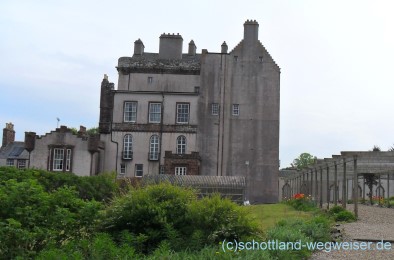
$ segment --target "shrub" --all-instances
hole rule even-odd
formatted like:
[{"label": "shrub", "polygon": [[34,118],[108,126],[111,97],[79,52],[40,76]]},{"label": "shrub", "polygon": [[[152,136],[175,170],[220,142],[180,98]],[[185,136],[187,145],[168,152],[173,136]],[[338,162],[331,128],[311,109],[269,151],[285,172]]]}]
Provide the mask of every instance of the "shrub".
[{"label": "shrub", "polygon": [[156,185],[149,185],[142,188],[133,190],[121,197],[116,197],[103,216],[102,229],[110,233],[116,238],[119,232],[128,232],[134,238],[132,243],[138,252],[148,253],[152,252],[159,246],[169,245],[171,250],[178,251],[187,249],[194,250],[200,250],[204,245],[216,243],[225,239],[238,239],[244,236],[255,234],[257,226],[248,216],[244,208],[226,199],[221,199],[219,195],[208,197],[198,200],[193,190],[177,187],[167,183],[163,183]]},{"label": "shrub", "polygon": [[99,174],[101,175],[93,176],[80,177],[70,173],[57,173],[34,169],[18,169],[14,167],[0,167],[0,185],[6,181],[12,179],[16,180],[18,183],[30,179],[35,180],[44,187],[45,191],[50,192],[54,191],[61,187],[68,186],[72,186],[76,187],[79,197],[86,200],[109,201],[118,190],[118,186],[115,181],[115,177],[113,173]]},{"label": "shrub", "polygon": [[334,215],[334,217],[335,221],[339,221],[350,222],[357,220],[356,219],[355,215],[351,212],[347,211],[344,211],[340,212]]},{"label": "shrub", "polygon": [[229,240],[238,239],[238,240],[242,237],[256,235],[257,229],[257,224],[249,217],[245,207],[240,206],[227,199],[223,199],[217,194],[210,197],[205,197],[200,200],[193,201],[190,205],[189,212],[189,216],[193,224],[194,231],[194,235],[199,234],[198,236],[205,238],[205,243],[217,243],[225,239]]},{"label": "shrub", "polygon": [[145,248],[144,252],[152,251],[155,248],[164,240],[171,239],[176,240],[186,234],[192,224],[187,218],[188,203],[196,198],[195,193],[189,189],[183,189],[166,183],[162,183],[157,185],[150,185],[143,188],[133,190],[121,197],[117,197],[107,209],[103,221],[103,230],[107,231],[114,235],[119,232],[126,230],[135,235],[146,235],[146,241],[144,241]]},{"label": "shrub", "polygon": [[335,206],[331,208],[330,208],[328,212],[330,216],[331,215],[334,215],[344,211],[346,210],[342,207],[340,206]]},{"label": "shrub", "polygon": [[36,180],[30,179],[20,182],[10,179],[0,184],[0,200],[2,204],[0,208],[0,258],[12,256],[17,256],[28,258],[34,255],[45,246],[49,242],[58,245],[70,239],[86,235],[94,229],[95,222],[98,212],[101,208],[101,203],[93,201],[85,201],[79,198],[75,189],[68,187],[63,187],[50,193],[46,192],[43,186],[39,184]]},{"label": "shrub", "polygon": [[352,212],[348,211],[340,206],[333,206],[328,212],[329,215],[332,216],[335,221],[338,221],[351,222],[356,220],[356,218],[354,214]]}]

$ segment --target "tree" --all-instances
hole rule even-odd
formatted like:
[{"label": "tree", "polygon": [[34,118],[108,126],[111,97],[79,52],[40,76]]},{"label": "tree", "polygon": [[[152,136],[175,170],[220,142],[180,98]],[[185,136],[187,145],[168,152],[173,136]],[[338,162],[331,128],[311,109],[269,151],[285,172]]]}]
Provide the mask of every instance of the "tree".
[{"label": "tree", "polygon": [[292,166],[297,169],[300,170],[314,164],[317,157],[312,155],[308,153],[302,153],[300,156],[293,160]]},{"label": "tree", "polygon": [[366,195],[368,196],[370,200],[370,204],[372,205],[373,186],[373,185],[377,185],[378,182],[377,181],[378,177],[375,174],[371,173],[365,173],[363,174],[364,180],[364,184],[368,186],[370,192]]},{"label": "tree", "polygon": [[379,146],[375,145],[374,146],[372,149],[372,151],[381,151],[381,148]]}]

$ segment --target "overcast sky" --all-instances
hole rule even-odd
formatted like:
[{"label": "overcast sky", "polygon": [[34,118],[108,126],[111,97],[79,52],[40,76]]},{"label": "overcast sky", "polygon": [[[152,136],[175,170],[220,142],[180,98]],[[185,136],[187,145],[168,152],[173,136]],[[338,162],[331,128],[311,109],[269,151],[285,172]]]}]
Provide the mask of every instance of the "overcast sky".
[{"label": "overcast sky", "polygon": [[160,33],[179,33],[183,36],[185,53],[189,41],[193,38],[199,53],[204,49],[219,53],[222,42],[226,41],[231,51],[243,37],[243,24],[248,18],[259,21],[259,38],[281,69],[281,92],[280,153],[281,167],[286,167],[301,153],[308,152],[320,158],[328,157],[341,151],[370,150],[375,144],[385,150],[394,145],[394,122],[393,118],[394,82],[394,1],[387,0],[365,1],[269,0],[247,1],[119,1],[43,0],[29,1],[1,0],[0,5],[0,128],[4,127],[6,122],[14,122],[17,140],[24,140],[24,131],[35,131],[39,136],[55,129],[59,118],[60,124],[78,128],[80,124],[90,128],[98,125],[100,84],[104,73],[117,87],[117,72],[115,67],[119,57],[132,55],[134,41],[139,38],[143,41],[147,52],[158,52]]}]

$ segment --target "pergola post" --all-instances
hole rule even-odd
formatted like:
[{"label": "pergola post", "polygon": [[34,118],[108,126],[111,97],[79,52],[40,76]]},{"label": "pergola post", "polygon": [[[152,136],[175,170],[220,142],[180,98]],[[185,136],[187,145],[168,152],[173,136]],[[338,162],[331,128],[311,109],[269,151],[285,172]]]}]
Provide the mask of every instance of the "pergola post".
[{"label": "pergola post", "polygon": [[357,220],[358,217],[358,183],[358,179],[357,162],[357,155],[354,155],[354,166],[353,183],[353,197],[354,209],[354,213]]},{"label": "pergola post", "polygon": [[310,173],[311,177],[311,188],[309,196],[310,194],[313,198],[313,183],[314,179],[313,172],[313,168]]},{"label": "pergola post", "polygon": [[346,167],[346,158],[343,158],[343,173],[342,190],[342,206],[345,210],[346,209],[347,197],[346,182],[347,184]]},{"label": "pergola post", "polygon": [[320,208],[322,208],[323,204],[323,179],[322,181],[323,177],[322,179],[323,174],[323,170],[321,166],[320,168],[320,190],[319,188],[320,194]]},{"label": "pergola post", "polygon": [[315,169],[315,190],[314,197],[317,199],[319,193],[318,192],[318,171],[316,167]]},{"label": "pergola post", "polygon": [[337,163],[335,160],[334,165],[334,193],[333,191],[334,197],[334,205],[337,206],[338,198],[337,189],[338,191],[337,184],[338,186],[337,173]]},{"label": "pergola post", "polygon": [[[309,192],[311,188],[310,186],[309,177],[309,173],[308,172],[304,173],[306,174],[306,180],[307,186],[306,184],[307,189],[306,193],[310,194],[309,193],[311,192]],[[308,194],[306,194],[304,194],[306,195]]]},{"label": "pergola post", "polygon": [[327,195],[327,210],[329,209],[330,197],[330,190],[329,186],[330,188],[329,179],[329,167],[327,163],[327,174],[326,172],[327,178],[327,182],[326,186],[327,190],[326,189],[327,193],[326,191]]}]

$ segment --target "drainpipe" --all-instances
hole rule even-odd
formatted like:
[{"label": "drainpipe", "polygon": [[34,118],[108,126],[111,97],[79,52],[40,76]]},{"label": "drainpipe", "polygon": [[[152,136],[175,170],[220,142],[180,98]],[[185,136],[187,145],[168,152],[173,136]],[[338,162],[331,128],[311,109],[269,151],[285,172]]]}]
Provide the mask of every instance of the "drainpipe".
[{"label": "drainpipe", "polygon": [[158,174],[160,174],[160,169],[162,154],[162,141],[163,129],[163,125],[164,105],[164,92],[160,92],[162,93],[161,113],[160,129],[159,142],[160,142],[159,149],[159,159]]}]

